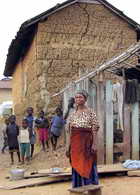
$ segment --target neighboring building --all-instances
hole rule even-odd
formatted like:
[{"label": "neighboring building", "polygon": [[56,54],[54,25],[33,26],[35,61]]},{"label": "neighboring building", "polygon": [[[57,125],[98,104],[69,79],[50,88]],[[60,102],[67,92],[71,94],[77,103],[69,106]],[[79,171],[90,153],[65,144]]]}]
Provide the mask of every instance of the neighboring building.
[{"label": "neighboring building", "polygon": [[4,79],[0,80],[0,104],[1,104],[6,101],[12,101],[12,80],[10,79]]},{"label": "neighboring building", "polygon": [[0,81],[0,115],[11,114],[12,112],[12,79],[5,78],[1,80]]},{"label": "neighboring building", "polygon": [[140,26],[135,22],[105,0],[68,0],[61,4],[57,4],[56,6],[41,14],[23,23],[20,28],[15,39],[12,42],[9,48],[4,75],[7,76],[13,76],[13,99],[15,112],[18,116],[22,116],[27,106],[34,106],[35,112],[45,107],[45,110],[49,106],[55,106],[58,102],[58,98],[51,98],[51,102],[49,95],[57,92],[71,81],[72,78],[76,78],[80,71],[84,71],[92,69],[98,64],[125,50],[129,46],[139,40],[140,36]]}]

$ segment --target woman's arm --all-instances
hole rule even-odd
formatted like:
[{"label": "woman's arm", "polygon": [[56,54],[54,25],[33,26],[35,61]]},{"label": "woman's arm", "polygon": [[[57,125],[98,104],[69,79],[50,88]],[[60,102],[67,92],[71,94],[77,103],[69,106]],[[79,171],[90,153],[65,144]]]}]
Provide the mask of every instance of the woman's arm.
[{"label": "woman's arm", "polygon": [[65,125],[66,139],[66,156],[69,157],[70,157],[70,143],[71,129],[71,118],[70,116],[67,120],[66,127]]},{"label": "woman's arm", "polygon": [[95,113],[93,111],[92,113],[92,117],[91,115],[92,119],[92,130],[93,138],[92,149],[95,153],[97,150],[97,146],[98,142],[97,135],[99,128],[99,123]]}]

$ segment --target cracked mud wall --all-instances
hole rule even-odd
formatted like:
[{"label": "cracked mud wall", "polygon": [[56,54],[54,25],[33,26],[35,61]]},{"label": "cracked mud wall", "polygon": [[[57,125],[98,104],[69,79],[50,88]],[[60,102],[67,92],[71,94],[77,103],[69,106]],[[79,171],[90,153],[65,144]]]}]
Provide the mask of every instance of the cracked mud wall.
[{"label": "cracked mud wall", "polygon": [[50,98],[50,96],[64,87],[74,78],[75,79],[79,74],[79,70],[83,72],[92,68],[124,50],[132,44],[136,42],[136,33],[128,24],[108,10],[103,5],[97,4],[76,3],[53,14],[45,21],[40,22],[38,25],[38,31],[26,56],[17,66],[14,76],[13,97],[14,95],[15,110],[16,114],[21,115],[24,113],[27,106],[33,106],[36,114],[39,109],[54,108],[62,98]]},{"label": "cracked mud wall", "polygon": [[76,3],[48,17],[47,21],[40,23],[38,27],[37,42],[37,58],[40,65],[41,63],[46,75],[46,83],[48,91],[52,94],[57,92],[69,83],[74,76],[74,79],[79,72],[79,69],[85,71],[86,69],[90,70],[92,68],[124,50],[132,44],[136,42],[136,32],[128,26],[128,24],[118,17],[112,13],[102,5],[94,4]]}]

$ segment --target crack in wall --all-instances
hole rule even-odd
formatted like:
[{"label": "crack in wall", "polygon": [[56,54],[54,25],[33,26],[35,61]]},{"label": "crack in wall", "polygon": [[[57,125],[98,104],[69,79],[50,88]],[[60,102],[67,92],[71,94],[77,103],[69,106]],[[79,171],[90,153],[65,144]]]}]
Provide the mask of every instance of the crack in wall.
[{"label": "crack in wall", "polygon": [[53,63],[53,59],[52,58],[51,62],[50,62],[48,67],[46,71],[46,74],[49,74],[49,69],[51,69]]},{"label": "crack in wall", "polygon": [[85,33],[84,31],[81,35],[81,39],[80,42],[81,42],[83,37],[87,34],[89,28],[90,16],[87,10],[88,5],[86,4],[85,3],[85,7],[82,7],[78,4],[77,4],[79,8],[83,10],[85,16],[86,14],[87,18],[87,23],[85,29]]}]

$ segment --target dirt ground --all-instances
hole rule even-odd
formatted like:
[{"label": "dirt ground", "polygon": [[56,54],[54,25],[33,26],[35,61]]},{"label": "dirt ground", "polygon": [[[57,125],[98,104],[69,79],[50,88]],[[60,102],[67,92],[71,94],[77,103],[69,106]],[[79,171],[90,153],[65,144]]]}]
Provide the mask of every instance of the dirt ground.
[{"label": "dirt ground", "polygon": [[[135,195],[139,195],[140,193],[140,177],[115,176],[111,177],[108,176],[100,178],[100,184],[103,185],[102,194],[105,195]],[[28,171],[34,171],[40,169],[46,169],[52,167],[64,167],[69,166],[69,163],[64,154],[64,150],[60,145],[59,148],[57,152],[53,152],[50,150],[49,152],[45,152],[45,154],[43,151],[38,154],[36,154],[30,165],[26,165],[21,168],[27,168]],[[20,189],[16,190],[4,190],[0,189],[0,195],[31,195],[67,195],[69,194],[68,190],[71,186],[71,182],[64,182],[66,183],[52,184],[46,185]],[[4,154],[0,154],[0,186],[3,182],[7,182],[5,178],[9,175],[9,171],[10,169],[20,167],[16,161],[14,165],[10,166],[10,160],[9,156],[8,151]]]}]

